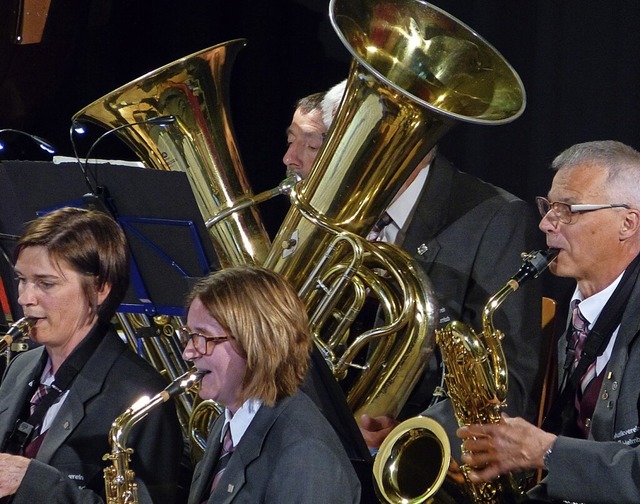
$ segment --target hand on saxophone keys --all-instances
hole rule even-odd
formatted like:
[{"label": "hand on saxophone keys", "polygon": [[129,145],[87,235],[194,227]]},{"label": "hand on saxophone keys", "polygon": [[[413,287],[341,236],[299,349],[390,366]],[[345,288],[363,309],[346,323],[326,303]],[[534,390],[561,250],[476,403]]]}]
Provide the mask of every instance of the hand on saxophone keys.
[{"label": "hand on saxophone keys", "polygon": [[457,430],[457,436],[463,440],[462,462],[471,469],[467,475],[473,483],[489,482],[494,480],[499,476],[514,472],[536,469],[544,469],[544,455],[553,445],[557,436],[542,430],[520,417],[511,418],[507,414],[502,414],[501,422],[497,423],[479,424],[463,426]]}]

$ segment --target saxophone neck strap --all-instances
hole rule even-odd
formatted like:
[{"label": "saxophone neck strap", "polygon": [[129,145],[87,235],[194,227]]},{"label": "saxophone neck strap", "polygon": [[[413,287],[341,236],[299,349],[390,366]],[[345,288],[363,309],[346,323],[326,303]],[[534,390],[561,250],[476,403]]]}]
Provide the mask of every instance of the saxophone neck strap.
[{"label": "saxophone neck strap", "polygon": [[[574,398],[581,379],[589,366],[604,352],[615,330],[620,324],[631,293],[640,275],[640,254],[630,264],[625,271],[620,282],[605,305],[596,322],[588,334],[582,354],[576,368],[571,373],[571,369],[574,359],[574,350],[569,343],[573,329],[571,323],[565,335],[567,339],[567,352],[565,356],[564,372],[558,394],[544,422],[543,427],[548,426],[552,432],[559,432],[564,431],[564,427],[560,428],[558,422],[561,417],[568,418],[574,415]],[[562,424],[567,425],[566,419]]]},{"label": "saxophone neck strap", "polygon": [[576,388],[588,367],[605,351],[614,332],[621,322],[623,313],[627,305],[632,290],[640,273],[640,254],[630,264],[625,271],[620,282],[605,305],[593,328],[589,331],[582,354],[577,366],[571,375],[570,380]]}]

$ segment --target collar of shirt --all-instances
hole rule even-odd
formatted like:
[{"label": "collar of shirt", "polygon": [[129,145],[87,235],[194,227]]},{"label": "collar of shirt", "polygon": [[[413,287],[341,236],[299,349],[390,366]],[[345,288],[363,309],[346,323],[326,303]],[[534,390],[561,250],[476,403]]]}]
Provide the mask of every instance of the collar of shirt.
[{"label": "collar of shirt", "polygon": [[386,212],[392,220],[388,225],[384,227],[378,240],[399,245],[400,246],[404,235],[400,231],[405,231],[409,220],[413,212],[426,181],[429,170],[429,164],[422,169],[411,183],[397,198],[388,208]]},{"label": "collar of shirt", "polygon": [[426,181],[430,165],[428,165],[422,169],[411,183],[405,190],[388,208],[387,212],[395,224],[399,229],[403,229],[412,213]]},{"label": "collar of shirt", "polygon": [[[601,291],[585,299],[582,296],[577,287],[572,297],[572,300],[580,300],[579,308],[582,315],[588,322],[587,330],[589,330],[593,327],[604,307],[620,282],[624,273],[623,272],[607,287]],[[615,341],[619,330],[619,325],[614,331],[604,352],[596,359],[596,371],[598,375],[606,366],[610,358]]]},{"label": "collar of shirt", "polygon": [[222,443],[227,424],[231,430],[231,435],[234,447],[237,446],[262,404],[262,401],[257,399],[249,399],[242,404],[242,406],[236,411],[235,415],[231,415],[230,411],[225,407],[225,421],[221,433],[221,441]]}]

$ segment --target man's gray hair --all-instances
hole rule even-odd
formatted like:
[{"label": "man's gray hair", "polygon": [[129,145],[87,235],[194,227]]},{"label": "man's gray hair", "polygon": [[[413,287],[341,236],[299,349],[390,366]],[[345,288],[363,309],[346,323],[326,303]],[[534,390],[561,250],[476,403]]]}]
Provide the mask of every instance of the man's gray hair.
[{"label": "man's gray hair", "polygon": [[608,186],[606,190],[611,197],[623,198],[615,203],[626,203],[636,208],[640,208],[640,152],[625,144],[617,141],[607,140],[605,141],[595,141],[576,144],[570,147],[557,156],[552,163],[551,168],[556,171],[587,165],[596,165],[606,170]]},{"label": "man's gray hair", "polygon": [[345,79],[328,90],[323,97],[321,105],[323,122],[328,131],[332,123],[334,117],[340,104],[344,94],[347,80]]}]

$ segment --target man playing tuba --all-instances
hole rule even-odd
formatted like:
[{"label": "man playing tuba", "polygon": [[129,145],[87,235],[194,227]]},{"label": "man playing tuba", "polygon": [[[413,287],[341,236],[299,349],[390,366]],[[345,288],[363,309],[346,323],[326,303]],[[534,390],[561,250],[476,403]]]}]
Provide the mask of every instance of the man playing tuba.
[{"label": "man playing tuba", "polygon": [[[400,246],[415,258],[427,274],[441,305],[439,325],[443,326],[452,320],[460,320],[477,330],[481,329],[482,310],[489,297],[496,292],[521,264],[520,254],[537,247],[534,214],[528,204],[503,190],[456,169],[435,147],[415,169],[387,211],[393,220],[380,232],[379,239],[388,240]],[[540,303],[542,290],[539,283],[532,282],[507,300],[495,317],[496,325],[507,335],[503,343],[509,370],[510,382],[506,412],[533,420],[537,411],[536,387],[541,347]],[[375,451],[398,421],[419,414],[434,401],[434,392],[439,391],[441,376],[438,354],[431,358],[426,371],[397,419],[383,417],[359,419],[362,433],[368,446]],[[312,125],[317,125],[315,118],[321,115],[324,121],[324,131],[315,126],[319,136],[326,133],[343,96],[345,85],[344,81],[329,90],[315,111],[308,106],[308,100],[299,100],[307,109],[296,109],[291,126],[304,117]],[[457,424],[449,401],[443,401],[429,409],[429,414],[445,425],[450,438],[458,443],[455,436]],[[300,171],[302,155],[294,156],[296,143],[292,141],[283,159],[289,170]],[[307,173],[312,169],[307,158]]]}]

